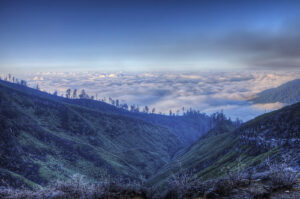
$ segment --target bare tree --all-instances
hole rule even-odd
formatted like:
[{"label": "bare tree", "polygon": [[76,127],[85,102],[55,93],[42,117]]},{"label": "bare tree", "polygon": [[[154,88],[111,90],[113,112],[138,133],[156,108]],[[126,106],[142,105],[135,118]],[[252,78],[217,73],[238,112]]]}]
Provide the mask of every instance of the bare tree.
[{"label": "bare tree", "polygon": [[147,106],[144,107],[144,112],[147,113],[149,112],[149,107]]},{"label": "bare tree", "polygon": [[77,89],[74,89],[73,92],[72,98],[75,99],[77,98]]},{"label": "bare tree", "polygon": [[87,93],[86,93],[84,89],[82,89],[81,94],[79,96],[80,99],[88,99],[89,97]]},{"label": "bare tree", "polygon": [[156,113],[155,112],[155,108],[152,108],[152,114]]},{"label": "bare tree", "polygon": [[66,98],[70,98],[71,96],[71,89],[70,88],[66,90]]},{"label": "bare tree", "polygon": [[27,82],[25,80],[21,80],[21,83],[20,84],[24,86],[27,86]]}]

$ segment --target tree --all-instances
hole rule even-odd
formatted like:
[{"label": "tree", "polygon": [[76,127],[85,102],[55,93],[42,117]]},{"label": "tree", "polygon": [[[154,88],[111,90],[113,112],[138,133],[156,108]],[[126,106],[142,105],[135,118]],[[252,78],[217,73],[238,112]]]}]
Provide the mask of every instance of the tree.
[{"label": "tree", "polygon": [[140,112],[139,105],[137,105],[135,110],[136,112]]},{"label": "tree", "polygon": [[115,101],[110,97],[109,98],[109,103],[113,105],[115,105]]},{"label": "tree", "polygon": [[130,111],[135,112],[139,112],[139,106],[137,105],[131,105],[130,107]]},{"label": "tree", "polygon": [[243,122],[241,119],[237,118],[236,119],[234,123],[236,127],[242,126],[241,125]]},{"label": "tree", "polygon": [[36,89],[39,90],[40,90],[39,84],[37,82]]},{"label": "tree", "polygon": [[56,91],[54,91],[53,95],[56,96],[57,96],[58,92]]},{"label": "tree", "polygon": [[89,98],[88,93],[87,95],[84,89],[82,89],[81,94],[79,96],[80,99],[88,99]]},{"label": "tree", "polygon": [[173,115],[172,110],[169,110],[169,116],[172,116]]},{"label": "tree", "polygon": [[115,102],[116,107],[119,107],[119,100],[117,98]]},{"label": "tree", "polygon": [[125,102],[125,104],[122,104],[121,107],[122,108],[126,110],[128,110],[128,106]]},{"label": "tree", "polygon": [[73,92],[72,98],[75,99],[77,98],[77,89],[74,89]]},{"label": "tree", "polygon": [[71,96],[71,89],[70,88],[66,90],[66,98],[70,98]]},{"label": "tree", "polygon": [[144,108],[144,112],[147,113],[149,112],[149,110],[148,106],[145,106]]},{"label": "tree", "polygon": [[21,80],[21,85],[26,86],[27,86],[27,82],[25,80]]},{"label": "tree", "polygon": [[135,108],[135,105],[130,105],[130,111],[133,112],[134,112]]},{"label": "tree", "polygon": [[152,114],[156,113],[155,112],[155,108],[152,108]]}]

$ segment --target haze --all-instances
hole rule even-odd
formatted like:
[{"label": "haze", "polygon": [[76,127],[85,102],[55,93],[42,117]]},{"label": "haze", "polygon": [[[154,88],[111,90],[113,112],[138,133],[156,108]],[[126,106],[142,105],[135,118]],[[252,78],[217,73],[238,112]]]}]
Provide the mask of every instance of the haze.
[{"label": "haze", "polygon": [[137,71],[186,71],[213,70],[224,71],[273,69],[278,70],[299,70],[300,40],[299,18],[300,6],[299,1],[155,1],[148,0],[142,1],[75,1],[58,0],[44,1],[0,0],[0,57],[1,61],[0,66],[2,71],[11,72],[62,71],[66,72],[75,71]]}]

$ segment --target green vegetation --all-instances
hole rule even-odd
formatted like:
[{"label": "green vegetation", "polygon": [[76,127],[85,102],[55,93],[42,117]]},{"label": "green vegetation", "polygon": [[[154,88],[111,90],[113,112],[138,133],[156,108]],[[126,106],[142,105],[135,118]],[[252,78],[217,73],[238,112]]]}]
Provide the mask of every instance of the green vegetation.
[{"label": "green vegetation", "polygon": [[182,146],[177,137],[164,127],[159,127],[138,119],[126,117],[121,115],[105,113],[85,107],[66,103],[43,97],[44,96],[29,95],[16,89],[11,88],[4,85],[0,85],[0,115],[1,119],[0,130],[1,135],[0,146],[1,159],[0,168],[10,171],[33,183],[44,185],[56,179],[65,179],[74,174],[79,173],[86,176],[93,181],[101,178],[104,173],[114,176],[126,176],[132,178],[136,178],[140,175],[149,176],[158,170],[161,166],[170,161],[172,156]]},{"label": "green vegetation", "polygon": [[[228,170],[238,173],[242,170],[252,169],[262,165],[268,157],[275,158],[282,154],[292,154],[294,163],[299,164],[299,152],[298,148],[300,123],[300,103],[295,104],[273,112],[262,115],[242,125],[239,121],[233,122],[220,112],[209,117],[193,110],[184,116],[168,116],[152,114],[134,113],[119,109],[101,102],[66,99],[44,93],[19,85],[0,82],[0,176],[2,180],[0,185],[7,183],[15,188],[23,186],[31,188],[44,187],[57,180],[67,181],[75,174],[85,175],[90,183],[98,183],[104,179],[113,180],[116,176],[136,180],[145,179],[147,187],[162,195],[167,193],[170,187],[170,180],[175,176],[185,176],[183,182],[205,182],[211,179],[222,180],[228,175]],[[218,185],[221,190],[229,184],[220,181]],[[201,135],[200,139],[188,146],[188,144]],[[192,139],[187,138],[190,130]],[[187,178],[186,172],[192,174]]]},{"label": "green vegetation", "polygon": [[181,152],[175,159],[166,165],[155,175],[149,180],[148,184],[154,186],[163,193],[166,190],[169,180],[172,176],[177,176],[187,172],[192,172],[191,180],[192,179],[199,181],[205,181],[205,180],[221,178],[226,175],[225,169],[228,168],[233,171],[240,167],[243,169],[251,168],[260,164],[268,157],[278,153],[278,149],[273,149],[266,152],[255,152],[257,151],[254,146],[241,144],[238,136],[234,132],[235,128],[229,121],[224,124],[220,124],[209,132],[190,147]]}]

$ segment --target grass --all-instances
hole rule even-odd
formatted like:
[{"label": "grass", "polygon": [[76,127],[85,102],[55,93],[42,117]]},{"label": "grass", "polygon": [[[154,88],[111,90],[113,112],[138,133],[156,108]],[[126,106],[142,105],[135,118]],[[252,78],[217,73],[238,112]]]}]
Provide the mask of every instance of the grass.
[{"label": "grass", "polygon": [[3,168],[0,168],[0,172],[4,174],[8,174],[12,177],[16,179],[16,181],[19,181],[26,186],[32,189],[37,189],[42,187],[38,184],[30,180],[29,180],[21,175],[20,175],[16,173]]},{"label": "grass", "polygon": [[[236,170],[241,162],[243,168],[248,168],[259,164],[268,157],[280,152],[278,147],[265,152],[255,152],[255,146],[240,143],[240,139],[232,123],[225,123],[212,130],[190,146],[180,151],[183,143],[165,125],[158,126],[141,119],[120,114],[96,110],[92,110],[90,107],[64,102],[43,96],[34,96],[4,87],[0,85],[0,132],[3,139],[0,140],[1,154],[0,171],[5,172],[17,181],[21,181],[31,187],[48,184],[58,179],[65,180],[76,173],[84,175],[91,181],[103,180],[103,176],[109,177],[120,176],[136,179],[141,175],[146,176],[148,181],[147,185],[156,187],[158,191],[167,190],[168,180],[171,176],[195,169],[192,178],[203,181],[212,178],[216,179],[224,177],[225,173],[224,168]],[[263,115],[247,123],[243,127],[256,125],[263,121],[268,121],[281,112],[277,111]],[[299,103],[281,110],[294,114],[293,119],[299,116]],[[165,122],[172,124],[171,120],[165,120]],[[193,131],[191,125],[187,129]],[[178,125],[180,130],[183,125]]]},{"label": "grass", "polygon": [[226,174],[225,168],[229,168],[234,171],[240,166],[244,169],[257,165],[265,160],[269,156],[271,156],[279,152],[279,149],[273,149],[267,152],[254,155],[248,155],[255,149],[249,145],[241,145],[239,141],[239,137],[233,133],[234,128],[220,128],[221,132],[210,132],[205,136],[199,140],[185,151],[176,156],[174,160],[166,165],[155,175],[150,179],[148,183],[156,188],[160,192],[165,193],[164,190],[166,190],[168,185],[168,180],[171,176],[175,176],[185,172],[195,170],[193,174],[192,178],[201,181],[212,179],[224,178]]},{"label": "grass", "polygon": [[[6,169],[14,171],[15,167],[24,168],[16,173],[21,176],[31,176],[31,173],[37,171],[36,176],[30,180],[36,183],[49,182],[60,177],[64,178],[75,173],[81,173],[91,179],[96,179],[104,173],[109,172],[113,175],[118,175],[131,177],[135,178],[137,174],[149,176],[155,172],[164,164],[171,159],[171,157],[181,145],[179,140],[166,128],[155,126],[142,120],[126,117],[121,115],[105,113],[85,107],[77,105],[69,104],[43,97],[29,95],[0,85],[0,93],[1,97],[0,108],[4,121],[5,129],[9,129],[8,126],[12,127],[17,136],[7,134],[3,135],[12,143],[1,143],[4,147],[13,151],[20,151],[20,155],[15,154],[15,157],[9,156],[5,157],[17,160],[17,165],[10,164],[11,160],[7,159],[3,160],[10,165],[5,165]],[[34,165],[35,171],[28,167],[26,162],[30,162]],[[67,119],[63,117],[65,115]]]}]

